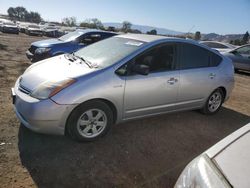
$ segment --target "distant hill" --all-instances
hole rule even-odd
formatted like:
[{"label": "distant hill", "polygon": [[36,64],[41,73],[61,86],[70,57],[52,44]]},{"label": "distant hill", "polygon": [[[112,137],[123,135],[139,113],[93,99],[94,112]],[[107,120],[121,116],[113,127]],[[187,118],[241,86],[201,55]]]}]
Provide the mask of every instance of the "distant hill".
[{"label": "distant hill", "polygon": [[208,34],[202,34],[202,35],[201,39],[204,40],[220,41],[223,42],[230,42],[231,40],[242,39],[242,38],[244,34],[231,34],[221,35],[214,33],[210,33]]},{"label": "distant hill", "polygon": [[[157,34],[170,35],[181,35],[184,33],[182,32],[176,31],[164,28],[152,27],[153,26],[138,25],[134,25],[133,23],[132,28],[132,29],[136,29],[141,31],[143,33],[147,33],[145,32],[150,31],[154,29],[157,31]],[[104,23],[102,24],[106,27],[112,26],[110,27],[120,28],[122,27],[122,23],[110,22],[112,23]]]}]

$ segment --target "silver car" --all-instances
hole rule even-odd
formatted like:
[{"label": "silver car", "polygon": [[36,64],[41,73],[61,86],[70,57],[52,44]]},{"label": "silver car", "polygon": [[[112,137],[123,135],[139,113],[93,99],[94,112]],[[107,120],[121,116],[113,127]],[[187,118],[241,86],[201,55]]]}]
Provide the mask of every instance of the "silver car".
[{"label": "silver car", "polygon": [[249,44],[242,46],[228,52],[222,54],[228,57],[233,61],[234,67],[236,71],[239,70],[243,70],[250,71],[250,44]]},{"label": "silver car", "polygon": [[221,53],[223,52],[227,52],[231,50],[236,48],[236,46],[232,45],[233,44],[226,43],[215,41],[201,41],[200,43],[205,45],[220,52]]},{"label": "silver car", "polygon": [[229,96],[232,90],[234,81],[232,61],[209,48],[194,41],[182,39],[148,35],[127,34],[113,37],[91,45],[72,54],[65,54],[47,59],[30,66],[17,80],[15,86],[12,90],[14,107],[17,115],[23,125],[37,132],[57,134],[68,134],[73,138],[80,141],[91,141],[106,134],[112,125],[128,120],[183,110],[199,109],[206,114],[214,114],[219,110],[222,104]]},{"label": "silver car", "polygon": [[190,162],[185,168],[178,179],[174,188],[239,188],[250,188],[250,181],[249,177],[250,173],[250,153],[249,149],[250,145],[250,123],[249,123],[222,140],[218,143]]}]

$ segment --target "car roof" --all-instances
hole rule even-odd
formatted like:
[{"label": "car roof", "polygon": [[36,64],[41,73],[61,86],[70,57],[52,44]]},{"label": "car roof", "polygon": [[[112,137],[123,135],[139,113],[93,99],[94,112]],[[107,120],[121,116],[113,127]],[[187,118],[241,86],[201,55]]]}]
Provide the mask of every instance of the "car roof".
[{"label": "car roof", "polygon": [[126,38],[130,39],[137,40],[144,42],[153,42],[159,40],[171,38],[174,38],[172,37],[168,37],[157,35],[140,34],[133,34],[127,33],[129,34],[123,34],[116,37]]},{"label": "car roof", "polygon": [[81,31],[86,33],[89,32],[96,32],[105,33],[109,33],[118,34],[114,32],[100,30],[96,29],[76,29],[76,31]]}]

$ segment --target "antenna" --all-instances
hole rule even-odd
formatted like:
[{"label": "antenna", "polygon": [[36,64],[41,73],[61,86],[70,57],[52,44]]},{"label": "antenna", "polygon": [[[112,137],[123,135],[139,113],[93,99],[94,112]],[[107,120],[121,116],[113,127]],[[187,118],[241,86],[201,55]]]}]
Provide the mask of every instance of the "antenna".
[{"label": "antenna", "polygon": [[195,25],[193,25],[188,31],[186,34],[186,39],[188,39],[189,34],[191,31],[191,30],[195,28]]},{"label": "antenna", "polygon": [[189,29],[188,33],[190,33],[193,28],[195,28],[195,25],[194,25]]}]

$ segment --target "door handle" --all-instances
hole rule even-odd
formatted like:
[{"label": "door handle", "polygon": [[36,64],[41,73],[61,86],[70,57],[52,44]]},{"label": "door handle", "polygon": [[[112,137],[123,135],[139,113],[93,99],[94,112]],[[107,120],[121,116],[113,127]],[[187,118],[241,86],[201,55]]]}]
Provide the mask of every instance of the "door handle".
[{"label": "door handle", "polygon": [[173,85],[176,81],[177,83],[178,79],[172,78],[171,78],[166,82],[169,83],[171,85]]},{"label": "door handle", "polygon": [[210,73],[209,76],[212,80],[216,75],[215,73]]}]

